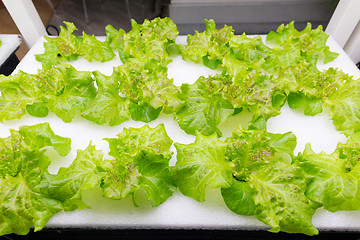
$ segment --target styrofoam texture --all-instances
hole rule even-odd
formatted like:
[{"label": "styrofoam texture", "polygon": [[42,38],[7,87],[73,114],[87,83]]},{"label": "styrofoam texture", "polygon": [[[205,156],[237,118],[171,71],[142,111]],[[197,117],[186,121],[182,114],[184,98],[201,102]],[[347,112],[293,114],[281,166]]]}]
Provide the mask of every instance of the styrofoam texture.
[{"label": "styrofoam texture", "polygon": [[0,39],[2,42],[1,46],[0,47],[0,66],[9,58],[20,45],[21,43],[21,37],[17,34],[0,34]]},{"label": "styrofoam texture", "polygon": [[[143,192],[137,193],[137,202],[140,207],[134,207],[130,197],[119,200],[115,200],[104,198],[100,188],[83,191],[84,201],[93,208],[79,211],[58,213],[51,219],[46,226],[52,228],[176,228],[195,229],[199,228],[212,229],[268,229],[268,227],[252,216],[240,216],[228,210],[223,201],[219,189],[207,189],[205,202],[201,203],[183,195],[178,191],[164,203],[155,209],[151,207]],[[114,127],[97,125],[80,117],[76,117],[71,123],[64,123],[52,113],[47,118],[36,118],[25,116],[19,120],[8,121],[0,125],[0,137],[7,137],[9,128],[17,129],[22,125],[30,125],[42,122],[49,122],[55,134],[72,138],[72,149],[69,155],[65,157],[60,157],[53,151],[49,151],[52,161],[49,171],[55,174],[60,166],[67,167],[76,156],[76,149],[85,149],[90,141],[100,150],[104,150],[105,158],[109,158],[107,142],[103,138],[115,137],[126,127],[140,127],[146,124],[142,122],[128,121]],[[296,134],[298,142],[296,152],[302,151],[306,143],[311,143],[313,148],[316,152],[324,151],[330,153],[335,149],[337,142],[345,142],[345,137],[336,131],[326,111],[313,117],[305,116],[299,111],[291,110],[288,106],[284,106],[280,115],[270,119],[268,123],[268,131],[275,133],[280,133],[292,131]],[[360,211],[331,213],[323,209],[319,209],[315,214],[313,220],[314,225],[320,229],[327,230],[360,230]],[[183,61],[180,57],[175,57],[173,63],[169,64],[169,77],[173,79],[177,86],[184,82],[193,83],[199,76],[213,74],[217,72],[200,65]],[[160,123],[164,123],[167,133],[174,142],[189,143],[194,141],[195,137],[185,133],[173,119],[171,115],[161,114],[159,118],[148,124],[153,127]],[[318,66],[321,70],[330,67],[337,67],[356,78],[360,78],[360,72],[334,40],[330,36],[328,43],[332,51],[340,52],[340,56],[332,63]],[[42,53],[44,40],[40,39],[20,63],[17,70],[35,73],[42,65],[35,61],[34,54]],[[110,76],[113,67],[121,64],[118,59],[103,63],[88,63],[83,58],[71,63],[79,70],[98,70]],[[222,140],[231,135],[232,131],[237,128],[238,124],[246,125],[252,114],[245,112],[229,119],[219,127],[223,133]],[[176,150],[172,145],[171,150],[175,153],[170,163],[174,166]],[[187,37],[181,36],[177,42],[185,42]]]}]

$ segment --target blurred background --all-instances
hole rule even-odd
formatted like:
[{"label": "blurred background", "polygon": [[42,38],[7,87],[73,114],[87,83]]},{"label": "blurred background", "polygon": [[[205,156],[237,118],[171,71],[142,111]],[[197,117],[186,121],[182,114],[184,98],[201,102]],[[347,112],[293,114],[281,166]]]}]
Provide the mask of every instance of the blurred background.
[{"label": "blurred background", "polygon": [[[298,29],[304,28],[307,22],[311,22],[315,28],[320,24],[326,27],[339,1],[338,0],[223,0],[112,0],[32,0],[49,34],[57,35],[56,29],[66,21],[73,22],[78,29],[76,34],[81,35],[83,30],[86,34],[105,35],[105,25],[110,24],[118,29],[122,28],[127,31],[131,30],[130,17],[141,23],[146,19],[151,19],[157,17],[169,17],[177,24],[180,34],[193,34],[195,29],[200,31],[205,30],[204,19],[214,19],[220,29],[224,24],[230,25],[234,28],[237,35],[245,32],[249,34],[264,34],[276,29],[281,23],[287,23],[294,20]],[[20,33],[15,24],[0,0],[0,34]],[[29,49],[23,42],[16,54],[20,61]]]}]

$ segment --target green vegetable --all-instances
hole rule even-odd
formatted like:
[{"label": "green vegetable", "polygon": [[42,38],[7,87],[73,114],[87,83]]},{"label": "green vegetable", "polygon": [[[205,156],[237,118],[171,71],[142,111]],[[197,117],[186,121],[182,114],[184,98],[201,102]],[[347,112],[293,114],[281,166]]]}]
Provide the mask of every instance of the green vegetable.
[{"label": "green vegetable", "polygon": [[40,100],[38,96],[41,96],[42,94],[41,90],[37,86],[36,81],[34,76],[21,71],[15,75],[6,76],[0,75],[0,87],[1,91],[0,102],[0,121],[9,120],[13,119],[20,118],[26,113],[26,106]]},{"label": "green vegetable", "polygon": [[[294,21],[267,34],[267,47],[261,37],[235,36],[232,27],[226,26],[217,30],[214,20],[205,20],[207,30],[187,36],[187,45],[175,44],[178,33],[176,25],[168,18],[156,18],[139,25],[132,19],[130,32],[107,25],[106,40],[102,42],[84,32],[82,37],[74,35],[75,25],[67,22],[57,38],[46,37],[44,54],[36,55],[36,59],[44,64],[37,74],[19,73],[10,77],[0,76],[0,122],[20,118],[26,113],[36,117],[46,117],[50,111],[68,123],[79,113],[85,118],[98,124],[118,125],[130,119],[137,121],[149,122],[156,119],[160,113],[172,114],[185,133],[197,135],[195,142],[187,145],[176,143],[177,161],[175,167],[168,167],[173,153],[169,151],[172,141],[167,135],[164,126],[125,129],[118,137],[108,139],[111,159],[103,159],[103,153],[90,143],[86,150],[78,150],[78,155],[69,167],[60,169],[56,175],[48,173],[49,158],[44,154],[47,147],[52,147],[63,157],[70,151],[70,140],[53,134],[48,124],[20,127],[19,131],[12,130],[8,138],[0,139],[0,235],[10,233],[26,234],[32,225],[36,231],[41,229],[52,215],[63,209],[70,211],[89,207],[82,199],[82,191],[100,185],[105,197],[116,199],[132,196],[136,206],[136,192],[144,190],[152,206],[158,206],[169,198],[178,186],[182,194],[204,202],[206,187],[220,188],[225,203],[232,212],[244,215],[253,215],[272,228],[272,232],[302,233],[312,235],[319,233],[310,221],[315,210],[321,206],[330,211],[359,210],[359,182],[360,102],[358,82],[334,67],[320,72],[315,65],[321,61],[326,63],[336,58],[338,54],[331,52],[326,44],[328,36],[320,27],[311,30],[311,23],[302,31],[295,30]],[[271,117],[278,115],[286,100],[291,108],[303,108],[305,115],[313,116],[328,109],[336,129],[345,133],[349,138],[345,144],[339,143],[333,154],[314,153],[308,145],[303,153],[293,156],[297,138],[292,133],[274,134],[266,131],[266,121]],[[203,64],[209,68],[222,70],[221,74],[200,78],[193,84],[184,84],[178,88],[168,76],[167,69],[172,54],[181,54],[183,59]],[[106,76],[97,71],[84,73],[60,62],[76,60],[80,55],[89,61],[106,62],[114,57],[117,50],[123,65],[115,67],[112,76]],[[222,134],[218,127],[232,115],[241,114],[243,109],[254,115],[247,130],[240,127],[225,141],[218,140]]]},{"label": "green vegetable", "polygon": [[27,112],[33,116],[40,117],[46,117],[49,111],[53,112],[65,122],[71,122],[77,113],[84,109],[88,101],[94,98],[96,93],[96,89],[94,85],[94,80],[90,72],[84,72],[78,71],[73,67],[69,65],[60,65],[56,67],[44,68],[34,75],[25,73],[20,71],[18,74],[8,77],[0,76],[0,87],[1,91],[0,102],[0,121],[9,120],[19,118]]},{"label": "green vegetable", "polygon": [[90,36],[85,33],[83,33],[82,50],[81,55],[90,62],[94,60],[96,61],[103,62],[109,61],[115,57],[115,55],[111,47],[107,44],[96,39],[94,35]]},{"label": "green vegetable", "polygon": [[[169,114],[178,111],[183,105],[180,94],[180,89],[174,85],[172,79],[167,78],[167,68],[164,68],[159,62],[152,60],[146,63],[134,59],[130,59],[125,64],[115,68],[112,77],[114,80],[119,82],[119,88],[121,93],[134,103],[130,106],[133,110],[138,105],[139,110],[132,111],[132,116],[134,120],[141,120],[147,122],[155,119],[162,109],[164,112]],[[158,114],[146,114],[148,112],[154,112]],[[150,115],[155,115],[150,117]]]},{"label": "green vegetable", "polygon": [[179,125],[187,134],[195,134],[197,130],[204,135],[209,136],[216,132],[221,137],[221,133],[217,126],[223,122],[234,113],[234,107],[230,101],[232,99],[226,91],[224,81],[227,80],[220,76],[207,77],[209,78],[201,77],[192,85],[184,84],[181,87],[182,95],[185,103],[183,108],[180,109],[175,115],[175,119],[179,124]]},{"label": "green vegetable", "polygon": [[184,195],[189,196],[199,201],[205,201],[205,190],[208,185],[214,188],[223,187],[230,187],[233,181],[231,167],[230,163],[225,160],[225,152],[226,144],[219,140],[215,134],[210,136],[205,136],[198,132],[196,136],[196,140],[194,143],[186,145],[184,144],[174,143],[177,151],[177,161],[175,167],[173,168],[174,180],[179,189]]},{"label": "green vegetable", "polygon": [[131,59],[135,59],[138,61],[145,63],[154,60],[164,67],[173,60],[168,55],[168,46],[177,46],[175,42],[178,32],[176,25],[168,18],[156,18],[150,21],[146,19],[142,25],[138,24],[135,20],[131,20],[132,29],[127,34],[122,28],[117,32],[109,26],[107,28],[107,42],[111,44],[112,48],[117,48],[119,52],[119,56],[122,62],[125,63]]},{"label": "green vegetable", "polygon": [[106,139],[109,143],[110,151],[109,155],[114,158],[104,161],[101,167],[106,170],[100,186],[103,188],[104,196],[113,199],[120,199],[132,194],[135,206],[135,193],[142,188],[147,193],[147,199],[151,202],[152,206],[157,206],[164,202],[172,195],[176,188],[172,181],[169,169],[169,161],[173,153],[169,151],[172,141],[167,135],[163,124],[159,124],[156,128],[151,128],[147,125],[138,129],[133,128],[125,129],[118,136],[118,138],[110,138]]},{"label": "green vegetable", "polygon": [[212,19],[210,20],[205,20],[206,26],[206,30],[200,33],[196,30],[194,35],[188,35],[187,40],[188,45],[182,45],[180,46],[182,57],[187,60],[190,60],[196,63],[204,63],[204,65],[212,69],[216,69],[222,63],[222,59],[229,54],[230,54],[230,50],[227,46],[230,38],[234,36],[232,27],[226,25],[221,29],[216,29],[215,23]]},{"label": "green vegetable", "polygon": [[72,211],[78,209],[88,208],[87,204],[82,201],[82,190],[91,189],[100,184],[101,178],[103,175],[104,171],[100,166],[103,160],[103,155],[102,151],[96,150],[93,145],[90,144],[85,150],[78,150],[76,158],[68,168],[60,168],[56,175],[47,174],[45,179],[42,185],[43,187],[42,191],[53,198],[63,202],[64,208],[67,211]]},{"label": "green vegetable", "polygon": [[292,163],[293,152],[296,145],[296,139],[293,133],[277,134],[268,133],[264,130],[245,130],[240,127],[223,143],[214,135],[207,137],[199,133],[194,143],[186,145],[182,144],[175,144],[177,151],[177,162],[173,169],[175,182],[182,193],[199,201],[204,201],[206,187],[222,188],[222,195],[227,206],[233,211],[239,214],[254,215],[260,220],[272,227],[271,231],[275,232],[282,231],[291,233],[298,232],[313,235],[318,233],[317,229],[311,223],[312,216],[319,205],[314,203],[305,196],[307,185],[302,168]]},{"label": "green vegetable", "polygon": [[318,234],[318,230],[311,223],[312,216],[318,206],[310,201],[304,194],[307,186],[306,181],[303,177],[303,173],[302,169],[293,165],[280,161],[275,161],[266,166],[266,165],[261,166],[257,171],[252,174],[249,181],[249,185],[255,190],[254,199],[256,207],[255,214],[257,218],[272,227],[271,232],[277,232],[282,231],[290,233],[303,233],[309,235],[314,235]]},{"label": "green vegetable", "polygon": [[119,82],[96,71],[93,74],[95,78],[97,87],[98,87],[97,91],[96,96],[92,99],[85,105],[85,109],[81,113],[82,117],[101,125],[108,122],[110,126],[117,125],[129,119],[130,115],[128,107],[129,103],[128,99],[119,95]]},{"label": "green vegetable", "polygon": [[354,131],[356,132],[360,130],[360,93],[359,91],[360,87],[359,80],[355,80],[351,77],[341,71],[337,71],[334,69],[330,69],[326,71],[333,75],[337,82],[337,84],[334,88],[332,94],[327,97],[324,101],[324,107],[329,109],[331,118],[335,127],[339,131],[343,131],[350,132]]},{"label": "green vegetable", "polygon": [[302,167],[308,175],[309,183],[308,187],[306,191],[306,196],[310,199],[324,206],[324,208],[330,211],[359,210],[360,206],[359,202],[360,196],[360,186],[359,182],[360,176],[360,165],[358,164],[359,150],[359,135],[358,133],[353,136],[351,136],[346,144],[339,144],[337,150],[330,154],[322,152],[318,154],[314,153],[308,143],[305,150],[298,158],[298,165]]},{"label": "green vegetable", "polygon": [[226,188],[221,188],[221,193],[225,203],[228,208],[232,211],[240,215],[248,215],[250,216],[255,214],[256,207],[253,196],[252,197],[253,191],[251,187],[250,187],[248,183],[241,181],[233,181],[232,185],[230,187]]},{"label": "green vegetable", "polygon": [[58,37],[51,37],[43,36],[47,40],[44,44],[44,53],[35,55],[36,60],[42,63],[43,65],[48,67],[53,65],[57,65],[64,61],[69,61],[76,60],[80,56],[82,56],[89,61],[93,61],[94,60],[102,62],[108,61],[112,59],[115,55],[110,45],[106,42],[101,42],[94,37],[96,36],[89,36],[85,32],[81,38],[73,33],[77,29],[73,23],[68,22],[64,22],[66,28],[60,25],[60,33]]},{"label": "green vegetable", "polygon": [[282,24],[278,28],[276,32],[272,31],[267,35],[267,42],[277,45],[285,49],[290,49],[293,51],[300,50],[301,54],[301,58],[306,60],[308,62],[317,63],[318,59],[322,58],[325,64],[326,63],[330,62],[338,56],[338,54],[330,51],[328,46],[326,46],[326,43],[328,36],[323,30],[321,24],[317,29],[312,29],[311,23],[307,23],[306,28],[299,32],[294,26],[294,20],[287,25]]},{"label": "green vegetable", "polygon": [[69,138],[65,138],[54,134],[50,127],[48,123],[40,124],[30,126],[22,126],[19,128],[19,132],[23,137],[26,144],[31,147],[36,149],[40,149],[48,146],[52,146],[57,153],[62,156],[66,156],[70,151],[71,140]]},{"label": "green vegetable", "polygon": [[57,200],[42,192],[41,189],[45,175],[48,174],[47,169],[50,163],[50,159],[44,154],[46,150],[45,147],[52,146],[60,155],[66,155],[70,150],[70,139],[65,138],[55,135],[50,128],[49,124],[45,123],[32,126],[22,126],[19,131],[11,130],[9,137],[0,139],[0,164],[1,168],[0,173],[0,201],[1,205],[0,214],[0,235],[12,233],[21,234],[27,234],[32,226],[34,226],[34,231],[38,231],[42,229],[46,223],[53,215],[62,210],[62,202]]}]

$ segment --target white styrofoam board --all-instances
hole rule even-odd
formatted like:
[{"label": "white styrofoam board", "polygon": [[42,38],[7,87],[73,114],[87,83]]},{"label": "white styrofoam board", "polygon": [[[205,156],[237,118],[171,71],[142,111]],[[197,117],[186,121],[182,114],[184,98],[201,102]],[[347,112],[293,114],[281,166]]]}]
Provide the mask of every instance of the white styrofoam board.
[{"label": "white styrofoam board", "polygon": [[15,34],[0,34],[0,39],[2,42],[1,46],[0,47],[0,66],[9,58],[20,45],[21,43],[21,38],[19,35]]},{"label": "white styrofoam board", "polygon": [[[147,201],[144,193],[139,194],[138,203],[141,207],[134,207],[130,197],[119,200],[115,200],[104,198],[99,187],[94,190],[83,191],[84,201],[93,208],[70,212],[62,212],[52,217],[46,226],[52,228],[168,228],[195,229],[199,228],[212,229],[267,229],[268,227],[252,216],[240,216],[228,210],[223,201],[219,189],[208,189],[206,193],[206,201],[201,203],[183,195],[178,191],[158,208],[152,208]],[[142,127],[145,123],[133,121],[128,121],[113,127],[97,125],[80,117],[76,117],[71,123],[65,123],[51,113],[47,118],[34,118],[26,115],[22,119],[8,121],[0,125],[0,137],[6,137],[9,133],[8,128],[18,129],[22,125],[30,125],[42,122],[49,122],[55,133],[72,139],[72,149],[69,155],[65,157],[59,157],[53,150],[48,153],[53,159],[49,169],[50,173],[56,173],[59,167],[69,165],[76,155],[76,149],[85,149],[91,140],[98,150],[104,150],[105,158],[109,158],[107,142],[103,138],[115,137],[125,127]],[[313,117],[305,116],[300,112],[291,110],[288,106],[284,106],[280,115],[270,119],[267,126],[269,132],[278,133],[293,131],[297,137],[298,144],[295,153],[303,151],[305,144],[310,142],[315,152],[323,151],[330,153],[335,150],[337,142],[345,142],[346,138],[335,129],[326,111]],[[313,223],[319,230],[339,230],[360,231],[360,211],[351,211],[331,213],[323,209],[318,209],[313,218]],[[200,65],[184,61],[178,55],[168,67],[168,77],[173,78],[176,85],[186,82],[193,83],[199,76],[213,74],[217,72]],[[360,78],[360,72],[345,53],[337,44],[331,36],[327,42],[332,51],[340,53],[339,57],[331,63],[324,65],[318,65],[319,69],[325,69],[329,67],[337,67],[357,79]],[[184,133],[173,119],[171,115],[161,114],[159,118],[148,124],[153,127],[160,123],[164,123],[168,134],[174,142],[189,143],[194,141],[195,137]],[[34,54],[42,53],[44,40],[40,39],[19,64],[16,71],[21,70],[34,74],[42,66],[34,59]],[[71,63],[77,70],[98,70],[110,76],[113,67],[122,63],[117,58],[105,63],[88,63],[84,58]],[[222,139],[230,136],[232,131],[237,128],[239,123],[245,125],[251,118],[250,114],[238,114],[219,126],[224,135]],[[170,163],[174,166],[176,153],[176,149],[172,145],[171,150],[175,153]],[[186,37],[180,36],[177,41],[181,43],[186,42]]]}]

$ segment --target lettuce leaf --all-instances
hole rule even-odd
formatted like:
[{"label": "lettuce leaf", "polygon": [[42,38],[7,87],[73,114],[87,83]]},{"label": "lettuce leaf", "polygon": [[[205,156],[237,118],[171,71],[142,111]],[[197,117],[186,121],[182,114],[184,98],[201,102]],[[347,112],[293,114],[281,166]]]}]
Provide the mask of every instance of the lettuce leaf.
[{"label": "lettuce leaf", "polygon": [[[304,107],[304,113],[311,116],[315,115],[323,111],[323,107],[328,108],[332,117],[334,124],[338,130],[349,130],[354,129],[357,122],[356,105],[357,97],[356,92],[357,84],[351,77],[336,69],[330,68],[321,72],[317,69],[315,65],[311,63],[302,62],[294,66],[281,68],[279,77],[279,81],[283,83],[284,90],[288,95],[288,102],[290,107],[293,108]],[[341,127],[343,124],[348,126]]]},{"label": "lettuce leaf", "polygon": [[44,43],[44,53],[35,55],[36,60],[40,62],[45,66],[49,67],[53,65],[57,65],[64,61],[69,61],[76,60],[80,56],[82,56],[89,61],[93,61],[94,60],[102,62],[108,61],[112,59],[115,55],[111,47],[106,40],[104,43],[96,39],[95,36],[90,36],[85,33],[84,32],[82,37],[78,36],[73,33],[77,29],[73,23],[68,22],[64,21],[66,28],[60,25],[60,32],[58,37],[51,37],[43,36],[47,40]]},{"label": "lettuce leaf", "polygon": [[260,60],[263,60],[269,56],[270,52],[270,48],[265,45],[262,40],[261,36],[257,36],[253,38],[248,38],[244,32],[242,35],[238,36],[232,36],[229,41],[229,46],[231,50],[232,56],[236,59],[243,61],[249,64],[251,64]]},{"label": "lettuce leaf", "polygon": [[26,112],[36,117],[46,117],[50,109],[53,112],[65,122],[71,122],[77,112],[80,112],[85,106],[87,102],[95,97],[96,91],[94,84],[94,80],[90,72],[86,72],[78,71],[73,67],[69,65],[60,65],[56,67],[52,66],[48,68],[45,67],[36,74],[28,74],[20,71],[18,74],[8,77],[0,76],[0,88],[1,92],[0,101],[0,121],[9,120],[22,117]]},{"label": "lettuce leaf", "polygon": [[[310,199],[324,206],[325,209],[333,212],[343,210],[359,210],[360,208],[359,200],[360,194],[359,173],[360,165],[354,162],[349,158],[357,157],[357,147],[355,152],[348,152],[349,148],[353,143],[353,140],[349,140],[346,144],[341,146],[341,154],[339,154],[339,149],[331,154],[327,154],[323,152],[315,154],[308,143],[303,153],[298,156],[297,161],[299,166],[303,168],[308,175],[309,183],[306,192],[306,196]],[[346,153],[343,149],[347,149]]]},{"label": "lettuce leaf", "polygon": [[240,215],[246,215],[250,216],[255,214],[256,207],[253,196],[253,190],[247,182],[241,181],[233,181],[232,185],[230,187],[226,188],[221,188],[221,194],[227,207],[233,212]]},{"label": "lettuce leaf", "polygon": [[331,95],[327,97],[324,101],[324,107],[329,108],[330,115],[336,130],[350,132],[354,131],[356,132],[360,130],[360,96],[359,92],[360,88],[359,80],[355,80],[351,77],[344,73],[337,70],[336,78],[339,83]]},{"label": "lettuce leaf", "polygon": [[110,77],[105,76],[96,70],[93,74],[95,78],[98,89],[95,97],[86,103],[85,108],[81,113],[81,116],[100,125],[107,123],[111,126],[114,126],[122,123],[130,118],[130,113],[128,108],[129,102],[127,98],[120,96],[119,82]]},{"label": "lettuce leaf", "polygon": [[[46,146],[56,146],[58,153],[65,154],[70,148],[70,139],[63,138],[54,134],[47,123],[30,126],[23,126],[20,131],[11,130],[9,138],[0,139],[1,154],[0,155],[0,164],[1,168],[0,175],[0,184],[1,188],[0,197],[0,202],[1,206],[0,213],[0,235],[14,233],[23,235],[28,233],[33,225],[35,231],[41,230],[49,219],[63,208],[62,202],[52,198],[41,192],[41,187],[45,175],[48,174],[47,169],[50,163],[50,159],[44,154]],[[55,144],[58,141],[60,145]]]},{"label": "lettuce leaf", "polygon": [[119,48],[121,43],[122,37],[123,36],[125,32],[123,29],[118,29],[120,30],[115,29],[112,25],[107,25],[105,28],[106,38],[105,42],[113,49]]},{"label": "lettuce leaf", "polygon": [[210,19],[211,20],[205,20],[206,27],[205,31],[200,33],[196,30],[194,35],[188,35],[187,40],[187,45],[180,45],[181,52],[182,56],[185,60],[189,60],[198,63],[204,63],[204,65],[212,69],[216,69],[222,63],[222,59],[226,56],[230,54],[230,50],[228,46],[229,41],[234,35],[232,27],[226,25],[220,29],[216,29],[214,20]]},{"label": "lettuce leaf", "polygon": [[311,218],[318,206],[310,201],[304,194],[307,186],[306,181],[303,177],[303,170],[295,165],[282,162],[283,161],[277,161],[269,164],[263,165],[256,171],[252,173],[248,183],[255,191],[253,196],[256,207],[255,214],[258,219],[272,227],[271,232],[277,232],[281,231],[291,233],[303,233],[309,235],[314,235],[318,234],[318,230],[312,225]]},{"label": "lettuce leaf", "polygon": [[232,162],[232,174],[237,181],[229,189],[222,189],[223,198],[229,209],[237,213],[249,215],[253,214],[260,220],[272,227],[271,231],[275,232],[282,231],[291,233],[298,232],[313,235],[318,232],[311,222],[311,218],[317,207],[306,197],[304,193],[306,189],[306,179],[302,178],[304,174],[301,168],[292,163],[293,152],[296,146],[296,138],[294,134],[290,132],[282,134],[277,134],[269,133],[264,130],[245,130],[240,127],[234,131],[232,136],[226,139],[227,146],[225,154],[227,161]]},{"label": "lettuce leaf", "polygon": [[177,161],[175,166],[173,169],[174,180],[180,191],[185,195],[193,198],[198,201],[205,201],[205,189],[209,186],[215,188],[222,187],[226,188],[231,186],[233,180],[230,162],[227,162],[225,158],[225,152],[226,144],[225,144],[217,138],[216,134],[209,136],[205,136],[198,132],[197,131],[195,143],[185,144],[174,143],[177,151]]},{"label": "lettuce leaf", "polygon": [[196,131],[208,136],[216,133],[220,136],[222,135],[220,130],[216,127],[230,117],[234,112],[234,108],[231,102],[231,98],[225,90],[225,84],[222,82],[227,80],[223,77],[218,75],[216,76],[211,76],[207,78],[201,76],[193,85],[185,84],[181,86],[182,95],[185,102],[184,107],[179,110],[175,115],[175,119],[179,125],[186,133],[195,135]]},{"label": "lettuce leaf", "polygon": [[34,76],[21,71],[15,75],[6,76],[2,75],[0,77],[0,87],[1,91],[0,102],[0,121],[9,120],[20,118],[26,113],[26,106],[34,104],[36,102],[41,101],[41,98],[43,95],[37,86],[36,80]]},{"label": "lettuce leaf", "polygon": [[57,153],[62,156],[66,156],[70,151],[71,139],[59,136],[54,134],[50,127],[50,123],[40,123],[40,124],[29,126],[19,126],[19,133],[23,136],[25,143],[35,149],[40,149],[44,147],[52,146]]},{"label": "lettuce leaf", "polygon": [[39,85],[45,95],[43,99],[49,109],[65,122],[71,122],[77,113],[81,111],[85,108],[87,102],[94,98],[96,94],[96,89],[94,85],[94,80],[92,77],[91,72],[82,71],[78,71],[70,65],[62,65],[58,67],[49,69],[44,68],[36,76]]},{"label": "lettuce leaf", "polygon": [[91,61],[96,60],[94,61],[104,62],[109,61],[115,57],[115,55],[112,49],[106,42],[102,42],[96,39],[94,35],[90,36],[85,33],[83,33],[83,38],[81,50],[81,55],[87,60],[91,62]]},{"label": "lettuce leaf", "polygon": [[74,24],[69,22],[64,21],[66,28],[60,25],[60,32],[58,37],[51,37],[43,36],[47,40],[44,44],[44,53],[35,55],[36,60],[42,63],[43,65],[48,66],[60,64],[61,62],[66,61],[76,60],[81,53],[82,38],[74,34],[73,31],[77,30]]},{"label": "lettuce leaf", "polygon": [[57,174],[55,175],[48,174],[42,184],[42,192],[54,199],[56,199],[62,202],[66,211],[72,211],[78,209],[80,210],[88,207],[86,203],[83,202],[82,197],[82,191],[86,189],[92,189],[96,186],[99,185],[104,171],[100,166],[103,160],[103,155],[102,151],[96,150],[94,145],[89,144],[89,146],[84,150],[77,150],[77,156],[70,166],[66,168],[60,168]]},{"label": "lettuce leaf", "polygon": [[312,29],[311,23],[307,23],[307,26],[302,31],[298,31],[294,26],[294,21],[293,21],[286,25],[283,24],[279,26],[276,32],[272,31],[268,33],[266,41],[273,44],[277,45],[285,49],[289,48],[295,50],[297,49],[301,51],[301,57],[307,61],[316,64],[319,59],[323,59],[324,63],[330,62],[336,58],[338,54],[330,51],[328,46],[326,46],[326,43],[328,36],[323,30],[320,24],[316,29]]},{"label": "lettuce leaf", "polygon": [[118,138],[112,138],[106,139],[109,143],[110,150],[109,155],[114,158],[103,162],[102,167],[106,171],[102,180],[101,185],[105,197],[116,199],[120,199],[132,194],[136,206],[135,197],[135,193],[141,189],[145,190],[148,199],[154,207],[159,205],[168,199],[176,189],[172,181],[169,169],[169,161],[173,153],[169,151],[172,141],[167,135],[163,124],[159,124],[156,128],[151,128],[147,125],[137,129],[133,128],[125,129],[118,136]]},{"label": "lettuce leaf", "polygon": [[227,144],[225,157],[228,161],[233,163],[233,176],[239,181],[247,181],[252,171],[256,171],[262,165],[275,161],[279,158],[278,153],[286,154],[291,157],[293,156],[293,152],[296,146],[296,137],[293,133],[289,132],[282,134],[276,134],[270,133],[265,130],[246,130],[239,126],[239,128],[234,131],[231,137],[227,138],[225,142]]},{"label": "lettuce leaf", "polygon": [[153,59],[154,60],[164,67],[173,60],[169,56],[167,49],[169,45],[174,45],[178,32],[177,27],[170,18],[156,18],[150,21],[146,19],[142,25],[138,24],[133,18],[131,21],[132,30],[126,33],[120,29],[118,33],[119,47],[119,56],[123,63],[125,63],[130,59],[136,59],[141,62],[147,62]]},{"label": "lettuce leaf", "polygon": [[302,168],[292,163],[293,152],[296,146],[296,138],[293,133],[275,134],[266,132],[266,130],[245,130],[240,127],[224,142],[220,141],[215,134],[211,136],[205,136],[198,132],[194,143],[188,144],[175,144],[177,151],[177,162],[173,169],[174,180],[182,193],[199,201],[205,201],[205,188],[210,187],[216,188],[221,187],[222,196],[228,208],[238,214],[253,215],[273,228],[269,231],[276,232],[302,233],[313,236],[319,232],[311,223],[312,216],[319,204],[314,203],[305,196],[307,182]]},{"label": "lettuce leaf", "polygon": [[147,122],[156,119],[161,110],[169,114],[178,111],[183,105],[183,101],[181,97],[180,89],[173,84],[173,80],[167,77],[167,68],[165,68],[159,63],[154,60],[152,60],[146,63],[133,59],[129,59],[128,62],[114,69],[112,76],[112,78],[120,83],[119,87],[121,93],[125,95],[133,104],[131,105],[132,115],[133,119]]},{"label": "lettuce leaf", "polygon": [[0,211],[0,235],[3,235],[13,233],[25,235],[29,232],[31,227],[34,226],[34,231],[38,231],[42,229],[46,223],[53,215],[62,210],[62,206],[61,202],[46,196],[32,189],[28,184],[25,178],[20,173],[16,177],[6,176],[0,179],[0,185],[2,189],[0,196],[0,202],[2,207]]}]

